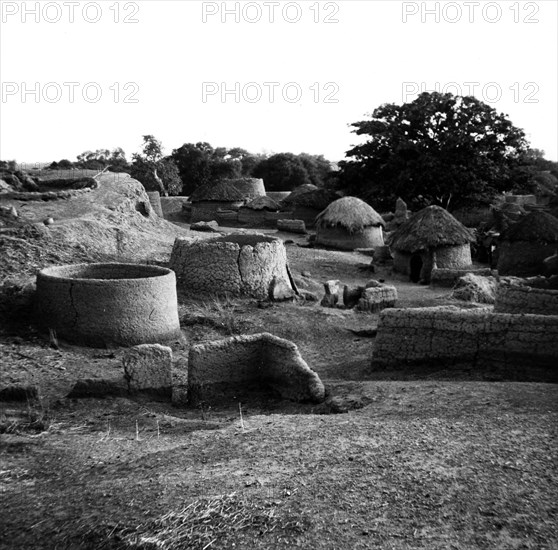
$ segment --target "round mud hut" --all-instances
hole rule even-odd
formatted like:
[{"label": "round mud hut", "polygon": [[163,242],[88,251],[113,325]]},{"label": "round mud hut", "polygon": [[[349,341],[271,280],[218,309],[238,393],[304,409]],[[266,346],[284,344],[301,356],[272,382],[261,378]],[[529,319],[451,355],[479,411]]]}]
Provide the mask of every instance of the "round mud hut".
[{"label": "round mud hut", "polygon": [[340,197],[336,192],[319,188],[311,184],[306,184],[297,188],[285,199],[281,203],[281,212],[288,212],[290,218],[304,221],[306,227],[314,227],[317,216],[330,204]]},{"label": "round mud hut", "polygon": [[244,194],[233,185],[225,181],[214,184],[207,184],[197,188],[191,195],[190,200],[192,204],[190,222],[195,223],[201,221],[209,221],[216,220],[218,211],[223,210],[238,210],[245,202],[246,198]]},{"label": "round mud hut", "polygon": [[168,267],[176,273],[178,288],[187,293],[197,295],[216,295],[249,296],[259,299],[267,299],[278,284],[289,292],[295,289],[288,270],[286,251],[283,241],[277,238],[261,234],[247,233],[238,233],[206,240],[195,238],[176,238]]},{"label": "round mud hut", "polygon": [[509,227],[501,236],[498,248],[498,259],[497,268],[499,275],[528,276],[545,274],[543,260],[555,254],[558,248],[558,219],[546,212],[534,212],[528,214],[517,223]]},{"label": "round mud hut", "polygon": [[276,201],[267,196],[262,196],[251,201],[239,209],[238,216],[238,222],[244,226],[255,227],[264,227],[270,223],[269,213],[279,211],[280,207]]},{"label": "round mud hut", "polygon": [[430,206],[418,212],[391,234],[388,242],[393,253],[394,261],[393,265],[394,271],[409,275],[411,281],[429,283],[431,272],[434,266],[447,269],[464,269],[472,266],[470,243],[476,241],[473,232],[465,227],[444,209],[438,206]]},{"label": "round mud hut", "polygon": [[385,223],[383,219],[373,208],[363,201],[355,197],[343,197],[333,202],[316,217],[316,243],[323,245],[345,250],[353,250],[357,248],[371,248],[384,245],[383,230]]}]

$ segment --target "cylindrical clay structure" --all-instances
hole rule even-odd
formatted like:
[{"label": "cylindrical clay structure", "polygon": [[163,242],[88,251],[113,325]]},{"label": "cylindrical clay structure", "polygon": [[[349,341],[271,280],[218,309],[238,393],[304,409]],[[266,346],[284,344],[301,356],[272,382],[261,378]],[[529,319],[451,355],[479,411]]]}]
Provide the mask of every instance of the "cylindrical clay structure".
[{"label": "cylindrical clay structure", "polygon": [[175,275],[171,270],[154,266],[116,263],[112,264],[80,264],[48,268],[41,271],[37,276],[36,310],[38,323],[41,328],[55,330],[57,336],[75,343],[93,347],[103,347],[109,345],[121,345],[128,346],[146,343],[153,343],[170,340],[181,335],[177,307],[176,282]]},{"label": "cylindrical clay structure", "polygon": [[291,286],[287,265],[286,251],[283,242],[279,239],[260,234],[232,234],[208,240],[185,238],[176,238],[170,261],[170,268],[176,272],[179,287],[184,291],[194,294],[229,294],[237,296],[249,296],[260,299],[267,299],[273,280],[282,280],[286,285]]}]

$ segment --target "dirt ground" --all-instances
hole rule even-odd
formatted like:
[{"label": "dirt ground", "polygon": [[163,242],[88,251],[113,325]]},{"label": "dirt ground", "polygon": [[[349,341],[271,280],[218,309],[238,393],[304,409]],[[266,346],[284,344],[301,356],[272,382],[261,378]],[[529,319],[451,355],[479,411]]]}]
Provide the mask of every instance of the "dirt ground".
[{"label": "dirt ground", "polygon": [[[326,309],[311,301],[264,306],[253,300],[201,300],[179,295],[179,312],[184,338],[172,344],[175,359],[186,358],[190,343],[264,331],[295,341],[307,363],[320,375],[328,391],[327,405],[298,404],[257,396],[244,402],[192,409],[173,407],[167,399],[125,394],[94,398],[67,397],[76,382],[85,379],[111,380],[122,387],[121,349],[86,349],[60,342],[57,350],[26,321],[5,323],[0,332],[1,386],[35,387],[38,399],[0,402],[0,492],[1,496],[0,549],[149,549],[280,548],[357,549],[557,549],[558,482],[557,463],[558,388],[552,384],[491,379],[482,373],[448,370],[377,372],[370,367],[378,316],[339,309]],[[415,285],[394,276],[388,267],[370,273],[370,258],[357,253],[304,248],[305,237],[279,234],[286,241],[290,270],[302,287],[322,297],[322,282],[333,278],[354,286],[375,277],[397,286],[399,307],[452,304],[448,290]],[[1,272],[4,283],[20,278],[20,288],[26,287],[37,268],[54,263],[105,259],[99,254],[18,229],[17,241],[0,241],[11,271]],[[145,258],[159,264],[169,255],[172,239],[161,239]],[[3,293],[4,312],[19,303]],[[176,234],[187,234],[188,226],[176,227]],[[173,236],[168,223],[162,233]]]}]

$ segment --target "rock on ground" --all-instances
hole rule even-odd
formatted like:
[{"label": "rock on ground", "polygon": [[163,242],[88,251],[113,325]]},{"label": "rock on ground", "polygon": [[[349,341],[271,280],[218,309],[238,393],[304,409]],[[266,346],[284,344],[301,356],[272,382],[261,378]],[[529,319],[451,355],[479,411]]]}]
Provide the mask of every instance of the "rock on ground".
[{"label": "rock on ground", "polygon": [[455,299],[465,301],[479,303],[494,304],[498,281],[492,276],[488,277],[480,276],[469,273],[459,279],[455,286],[451,296]]}]

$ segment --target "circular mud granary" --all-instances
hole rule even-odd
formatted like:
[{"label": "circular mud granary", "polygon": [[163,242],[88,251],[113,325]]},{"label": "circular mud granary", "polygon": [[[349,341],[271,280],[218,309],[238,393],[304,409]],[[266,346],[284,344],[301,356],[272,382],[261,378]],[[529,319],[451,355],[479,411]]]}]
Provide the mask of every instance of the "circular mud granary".
[{"label": "circular mud granary", "polygon": [[105,264],[80,264],[46,268],[37,274],[36,311],[38,325],[45,331],[53,329],[57,336],[74,343],[94,347],[104,347],[108,345],[118,345],[129,346],[146,343],[155,343],[170,340],[181,336],[177,308],[176,281],[175,274],[169,269],[146,265],[109,263]]},{"label": "circular mud granary", "polygon": [[530,276],[542,274],[545,272],[543,261],[558,251],[558,219],[545,212],[532,212],[502,233],[498,247],[498,261],[497,268],[499,275]]},{"label": "circular mud granary", "polygon": [[223,181],[227,184],[234,186],[243,196],[245,201],[248,202],[257,198],[266,196],[266,192],[263,179],[246,177],[244,178],[227,179]]},{"label": "circular mud granary", "polygon": [[449,212],[438,206],[429,206],[418,212],[389,236],[389,244],[393,253],[394,261],[393,265],[394,271],[409,275],[413,282],[430,282],[431,272],[434,267],[442,269],[461,269],[470,268],[472,264],[470,247],[470,243],[475,241],[474,234],[453,217]]},{"label": "circular mud granary", "polygon": [[316,217],[316,243],[345,250],[353,250],[357,248],[372,248],[384,245],[383,232],[382,228],[386,225],[381,216],[370,205],[355,197],[343,197],[333,202],[322,212]]},{"label": "circular mud granary", "polygon": [[194,238],[177,238],[174,244],[169,267],[176,272],[179,289],[191,294],[249,296],[263,300],[269,296],[273,280],[282,281],[292,288],[287,265],[286,250],[282,240],[261,234],[231,234],[226,236],[205,240]]}]

